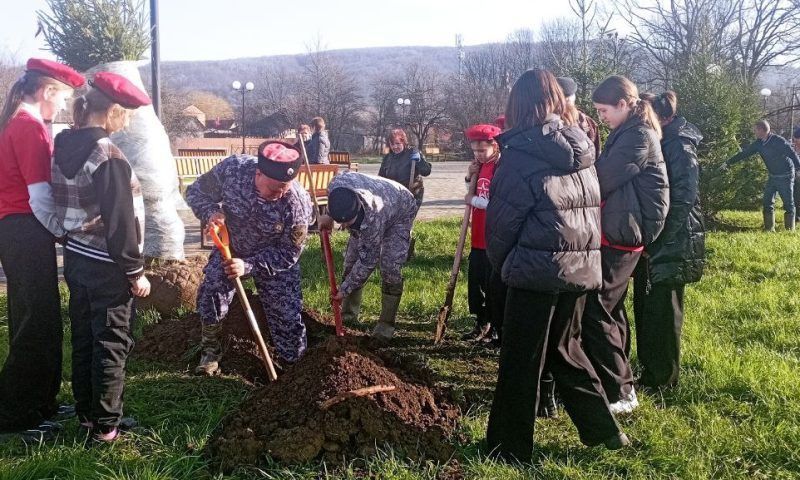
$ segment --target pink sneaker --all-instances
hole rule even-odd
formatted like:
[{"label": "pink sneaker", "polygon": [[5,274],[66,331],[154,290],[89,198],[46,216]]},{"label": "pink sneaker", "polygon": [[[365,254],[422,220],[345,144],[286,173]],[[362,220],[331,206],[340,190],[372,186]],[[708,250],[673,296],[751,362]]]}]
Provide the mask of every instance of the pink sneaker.
[{"label": "pink sneaker", "polygon": [[104,443],[110,443],[115,441],[119,438],[119,428],[115,427],[107,433],[104,433],[98,430],[94,432],[92,437],[95,442]]}]

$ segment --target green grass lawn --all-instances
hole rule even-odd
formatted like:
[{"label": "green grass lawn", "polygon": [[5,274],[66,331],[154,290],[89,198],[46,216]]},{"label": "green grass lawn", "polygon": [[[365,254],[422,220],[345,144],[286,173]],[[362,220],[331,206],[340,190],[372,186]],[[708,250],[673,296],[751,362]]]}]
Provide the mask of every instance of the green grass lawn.
[{"label": "green grass lawn", "polygon": [[[582,446],[570,421],[562,414],[560,419],[537,422],[535,464],[525,469],[491,462],[479,453],[496,372],[497,354],[456,341],[453,334],[442,348],[431,346],[433,320],[443,300],[458,229],[455,219],[416,225],[417,256],[405,269],[407,284],[401,307],[400,335],[394,348],[396,352],[415,356],[437,372],[439,383],[452,387],[465,404],[465,444],[459,446],[458,467],[465,478],[667,478],[690,479],[725,478],[800,478],[800,295],[800,232],[759,233],[760,213],[730,212],[723,219],[732,230],[708,235],[709,268],[703,281],[687,288],[681,386],[661,396],[640,396],[641,408],[619,421],[634,443],[630,448],[614,452]],[[186,373],[132,360],[129,367],[125,409],[147,427],[112,446],[86,449],[78,440],[75,422],[68,422],[66,432],[56,443],[26,448],[20,444],[0,445],[0,479],[76,478],[81,479],[261,478],[276,479],[371,477],[405,479],[451,477],[453,466],[408,463],[389,451],[379,458],[356,462],[342,471],[318,464],[289,468],[274,466],[239,470],[227,478],[209,469],[200,452],[214,426],[248,393],[249,386],[234,376],[201,380]],[[326,311],[328,288],[316,237],[303,257],[305,303]],[[365,319],[358,328],[367,329],[379,313],[379,277],[374,274],[365,290]],[[464,275],[458,285],[451,325],[455,331],[469,328]],[[4,358],[7,341],[5,298],[0,299],[0,358]],[[70,401],[69,364],[67,360],[62,391],[63,400]],[[337,233],[334,241],[339,267],[346,235]],[[153,314],[145,314],[142,321],[154,321]]]}]

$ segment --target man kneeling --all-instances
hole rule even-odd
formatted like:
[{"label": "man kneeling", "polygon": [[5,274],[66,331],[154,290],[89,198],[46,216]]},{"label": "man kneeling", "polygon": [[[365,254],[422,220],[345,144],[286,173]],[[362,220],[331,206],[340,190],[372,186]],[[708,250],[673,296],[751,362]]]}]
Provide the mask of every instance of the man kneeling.
[{"label": "man kneeling", "polygon": [[306,329],[301,318],[302,300],[299,259],[304,247],[311,218],[311,202],[308,194],[295,179],[301,166],[301,158],[294,146],[281,142],[266,142],[259,146],[258,158],[248,155],[234,155],[222,161],[209,172],[203,175],[187,189],[187,201],[196,216],[208,225],[228,225],[233,259],[225,261],[218,250],[213,251],[204,270],[205,277],[199,289],[197,303],[202,323],[202,356],[195,373],[209,375],[218,374],[222,348],[220,342],[221,322],[226,316],[235,292],[233,280],[244,275],[253,277],[277,353],[288,364],[298,360],[306,348]]}]

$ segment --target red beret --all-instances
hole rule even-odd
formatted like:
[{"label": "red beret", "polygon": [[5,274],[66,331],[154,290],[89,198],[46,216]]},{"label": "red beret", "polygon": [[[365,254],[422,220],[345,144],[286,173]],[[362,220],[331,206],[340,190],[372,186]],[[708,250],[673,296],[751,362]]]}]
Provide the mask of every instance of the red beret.
[{"label": "red beret", "polygon": [[469,141],[492,141],[495,137],[501,133],[500,128],[494,125],[484,124],[478,124],[470,127],[464,132]]},{"label": "red beret", "polygon": [[95,88],[99,90],[114,102],[128,109],[133,109],[152,104],[149,96],[126,78],[118,74],[107,72],[98,72],[90,83]]},{"label": "red beret", "polygon": [[261,172],[268,177],[279,181],[286,182],[291,180],[296,177],[302,164],[302,160],[299,151],[292,145],[284,142],[276,141],[266,141],[259,146],[258,153],[258,167]]},{"label": "red beret", "polygon": [[30,58],[27,62],[26,67],[26,71],[33,71],[55,79],[73,88],[79,88],[85,84],[85,77],[70,67],[61,63],[44,59]]},{"label": "red beret", "polygon": [[505,129],[505,115],[499,115],[494,121],[494,125],[495,125],[501,129]]}]

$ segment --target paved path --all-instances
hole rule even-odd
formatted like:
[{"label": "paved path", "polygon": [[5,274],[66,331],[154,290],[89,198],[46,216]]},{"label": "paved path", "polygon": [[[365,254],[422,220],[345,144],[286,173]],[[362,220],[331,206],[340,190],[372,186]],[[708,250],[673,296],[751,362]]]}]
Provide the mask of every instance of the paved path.
[{"label": "paved path", "polygon": [[[465,188],[463,179],[466,173],[468,162],[462,162],[433,163],[432,174],[425,179],[425,197],[418,216],[418,220],[428,220],[450,216],[459,216],[463,213]],[[207,254],[207,250],[200,249],[200,223],[189,210],[179,212],[185,224],[186,235],[184,244],[186,255]],[[376,175],[379,168],[378,164],[360,165],[359,172]],[[57,249],[58,257],[59,275],[63,280],[63,258],[60,245]],[[4,291],[6,280],[4,273],[0,267],[0,291]]]}]

